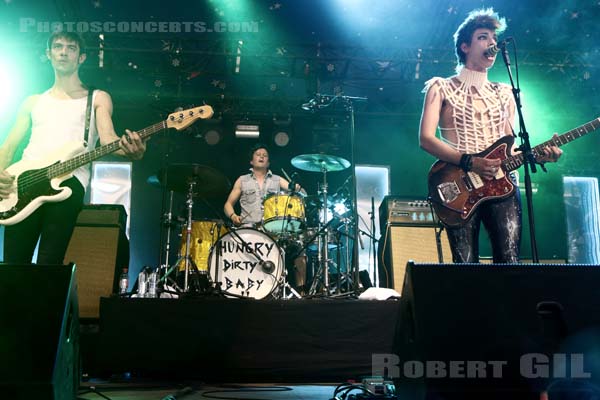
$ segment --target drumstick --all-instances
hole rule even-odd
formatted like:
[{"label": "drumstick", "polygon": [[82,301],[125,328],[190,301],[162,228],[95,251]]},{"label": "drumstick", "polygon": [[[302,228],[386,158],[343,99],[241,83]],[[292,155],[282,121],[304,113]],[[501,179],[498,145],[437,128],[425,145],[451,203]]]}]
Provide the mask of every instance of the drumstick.
[{"label": "drumstick", "polygon": [[292,180],[283,168],[281,168],[281,170],[288,181],[291,181]]},{"label": "drumstick", "polygon": [[241,212],[240,217],[240,222],[242,222],[251,214],[247,213],[245,214],[247,215],[243,215]]}]

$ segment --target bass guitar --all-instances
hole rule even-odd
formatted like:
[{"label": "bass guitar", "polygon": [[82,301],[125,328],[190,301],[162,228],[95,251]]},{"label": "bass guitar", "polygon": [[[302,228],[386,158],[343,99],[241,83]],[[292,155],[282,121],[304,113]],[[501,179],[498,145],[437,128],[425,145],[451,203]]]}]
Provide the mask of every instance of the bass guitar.
[{"label": "bass guitar", "polygon": [[[524,162],[523,154],[510,155],[514,140],[514,136],[505,136],[497,141],[485,150],[472,156],[501,160],[501,166],[493,179],[489,180],[482,179],[478,174],[472,171],[466,172],[456,165],[439,160],[434,163],[430,169],[428,177],[428,187],[429,197],[435,212],[442,222],[448,226],[458,226],[468,221],[480,204],[491,200],[504,198],[513,194],[516,189],[508,173],[519,168]],[[538,157],[544,154],[543,149],[548,146],[561,146],[600,128],[600,117],[540,144],[532,149],[533,156]]]},{"label": "bass guitar", "polygon": [[[10,166],[5,170],[15,178],[16,186],[15,191],[6,198],[0,199],[0,225],[12,225],[21,221],[30,215],[43,204],[49,202],[59,202],[68,198],[72,192],[70,188],[59,186],[63,181],[71,177],[74,170],[99,158],[119,150],[119,140],[117,140],[87,152],[83,143],[79,142],[68,144],[41,160],[22,160]],[[213,113],[212,107],[207,105],[172,113],[165,120],[137,131],[141,138],[145,139],[167,128],[174,128],[178,130],[183,130],[199,119],[207,119],[212,117]]]}]

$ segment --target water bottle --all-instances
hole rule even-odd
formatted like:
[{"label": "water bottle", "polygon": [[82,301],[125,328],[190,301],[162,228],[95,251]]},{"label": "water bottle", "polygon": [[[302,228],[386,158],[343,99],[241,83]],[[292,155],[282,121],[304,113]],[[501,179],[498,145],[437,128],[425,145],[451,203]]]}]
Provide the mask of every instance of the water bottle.
[{"label": "water bottle", "polygon": [[146,271],[146,268],[143,268],[139,274],[138,277],[138,291],[137,293],[140,298],[146,297],[147,293],[147,281],[148,275]]},{"label": "water bottle", "polygon": [[127,267],[123,268],[123,269],[119,279],[119,294],[125,294],[128,292],[129,282],[128,268]]},{"label": "water bottle", "polygon": [[148,276],[147,295],[146,297],[151,298],[156,298],[157,296],[157,282],[158,276],[156,271],[155,270],[150,272]]}]

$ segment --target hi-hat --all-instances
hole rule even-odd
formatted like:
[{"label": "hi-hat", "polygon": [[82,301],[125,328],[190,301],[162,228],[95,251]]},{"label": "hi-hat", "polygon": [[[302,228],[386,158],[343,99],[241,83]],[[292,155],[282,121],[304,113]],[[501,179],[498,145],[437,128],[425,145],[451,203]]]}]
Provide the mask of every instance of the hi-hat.
[{"label": "hi-hat", "polygon": [[344,170],[350,166],[350,162],[344,158],[323,154],[307,154],[294,157],[291,161],[291,164],[295,167],[301,170],[313,172],[328,172]]},{"label": "hi-hat", "polygon": [[[187,194],[191,184],[193,187],[193,192],[194,196],[210,197],[215,197],[227,194],[231,186],[227,177],[217,170],[207,166],[196,164],[171,164],[165,169],[161,169],[157,175],[158,179],[162,185],[166,185],[168,189],[173,191]],[[147,182],[150,183],[150,177]]]}]

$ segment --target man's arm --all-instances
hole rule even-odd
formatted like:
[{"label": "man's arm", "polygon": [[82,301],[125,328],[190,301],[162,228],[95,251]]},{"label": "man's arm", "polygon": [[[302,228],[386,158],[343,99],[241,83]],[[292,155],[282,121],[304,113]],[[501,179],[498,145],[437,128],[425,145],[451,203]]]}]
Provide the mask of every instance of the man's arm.
[{"label": "man's arm", "polygon": [[116,154],[127,157],[133,160],[138,160],[142,158],[146,149],[146,144],[136,132],[126,130],[126,134],[119,138],[114,129],[112,118],[113,107],[112,100],[109,94],[103,91],[98,91],[95,98],[95,110],[96,124],[100,142],[103,145],[119,140],[120,150],[117,151]]},{"label": "man's arm", "polygon": [[234,206],[237,203],[241,196],[241,178],[238,178],[235,183],[224,205],[224,211],[225,215],[233,221],[235,225],[241,225],[242,221],[241,217],[235,214]]},{"label": "man's arm", "polygon": [[6,140],[0,148],[0,197],[3,198],[9,195],[14,189],[14,178],[4,170],[10,165],[10,164],[19,145],[24,139],[31,126],[31,111],[38,98],[38,94],[27,98],[20,107],[14,124],[9,132]]}]

